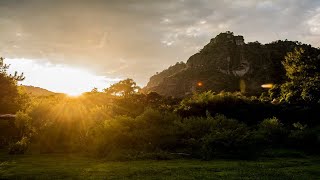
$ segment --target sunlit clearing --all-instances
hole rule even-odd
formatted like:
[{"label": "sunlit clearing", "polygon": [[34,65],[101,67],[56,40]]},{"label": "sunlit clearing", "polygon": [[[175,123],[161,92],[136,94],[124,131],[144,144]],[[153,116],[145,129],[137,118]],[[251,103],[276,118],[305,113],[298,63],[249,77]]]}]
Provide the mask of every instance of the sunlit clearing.
[{"label": "sunlit clearing", "polygon": [[198,82],[197,84],[199,87],[203,86],[203,83],[202,82]]},{"label": "sunlit clearing", "polygon": [[273,87],[273,84],[264,84],[260,86],[263,88],[269,89]]},{"label": "sunlit clearing", "polygon": [[121,79],[115,79],[107,78],[103,76],[98,76],[84,69],[68,66],[60,64],[54,64],[47,62],[39,61],[43,63],[39,63],[38,61],[27,59],[6,59],[4,63],[11,64],[10,70],[13,71],[24,72],[26,79],[20,83],[26,85],[30,85],[47,89],[54,92],[65,93],[71,96],[78,96],[85,92],[89,92],[95,87],[101,90],[116,82]]}]

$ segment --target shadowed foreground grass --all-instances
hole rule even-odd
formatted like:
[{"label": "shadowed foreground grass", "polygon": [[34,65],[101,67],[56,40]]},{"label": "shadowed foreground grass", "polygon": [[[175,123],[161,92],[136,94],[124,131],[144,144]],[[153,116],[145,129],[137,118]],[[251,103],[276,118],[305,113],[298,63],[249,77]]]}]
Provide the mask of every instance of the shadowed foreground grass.
[{"label": "shadowed foreground grass", "polygon": [[252,161],[220,160],[211,161],[189,160],[173,160],[157,161],[151,160],[137,161],[115,162],[105,161],[76,155],[56,154],[28,155],[9,156],[4,153],[0,153],[0,179],[320,179],[320,158],[281,158]]}]

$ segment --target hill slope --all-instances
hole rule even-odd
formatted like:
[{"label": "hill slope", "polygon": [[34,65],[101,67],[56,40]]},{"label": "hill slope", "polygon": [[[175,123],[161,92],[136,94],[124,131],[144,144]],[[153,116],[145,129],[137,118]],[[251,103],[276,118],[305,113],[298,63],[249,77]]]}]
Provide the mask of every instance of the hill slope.
[{"label": "hill slope", "polygon": [[50,91],[39,87],[29,86],[23,86],[26,92],[29,94],[36,96],[46,96],[55,95],[56,93]]},{"label": "hill slope", "polygon": [[171,96],[182,97],[195,92],[200,92],[210,90],[218,92],[223,91],[240,91],[252,95],[260,94],[263,90],[261,87],[262,84],[271,83],[282,83],[285,79],[285,72],[281,62],[287,53],[291,51],[296,47],[311,48],[316,49],[308,45],[292,41],[277,41],[267,44],[261,44],[258,42],[245,43],[242,35],[236,36],[231,32],[225,32],[218,35],[214,38],[200,51],[189,58],[186,63],[179,63],[151,77],[147,85],[144,89],[145,93],[153,91],[166,96]]}]

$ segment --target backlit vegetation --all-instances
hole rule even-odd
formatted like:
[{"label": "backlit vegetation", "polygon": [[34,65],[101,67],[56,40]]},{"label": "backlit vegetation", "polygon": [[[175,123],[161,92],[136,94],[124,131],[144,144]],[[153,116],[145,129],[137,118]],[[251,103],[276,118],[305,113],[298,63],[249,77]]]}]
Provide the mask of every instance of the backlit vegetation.
[{"label": "backlit vegetation", "polygon": [[244,159],[262,157],[269,149],[277,149],[296,150],[312,155],[320,150],[318,113],[320,98],[319,73],[318,58],[311,52],[307,52],[301,49],[297,49],[287,55],[283,62],[284,68],[287,73],[287,81],[282,84],[276,84],[267,92],[258,97],[250,96],[240,93],[206,91],[197,93],[183,98],[165,97],[153,92],[143,93],[132,79],[126,79],[112,85],[101,92],[95,89],[78,97],[71,97],[61,94],[55,94],[47,96],[32,96],[24,93],[23,88],[17,86],[17,81],[23,80],[23,76],[6,74],[8,67],[2,63],[0,71],[1,94],[0,99],[1,104],[0,111],[3,114],[7,113],[16,114],[15,120],[0,120],[0,147],[6,149],[9,154],[36,153],[52,153],[61,152],[84,153],[94,157],[101,157],[109,159],[170,159],[180,157],[204,159],[227,158]]}]

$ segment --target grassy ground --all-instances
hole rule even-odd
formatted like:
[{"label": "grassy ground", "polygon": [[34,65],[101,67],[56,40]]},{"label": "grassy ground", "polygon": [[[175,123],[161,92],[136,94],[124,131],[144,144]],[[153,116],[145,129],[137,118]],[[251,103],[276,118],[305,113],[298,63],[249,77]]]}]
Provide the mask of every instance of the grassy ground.
[{"label": "grassy ground", "polygon": [[110,162],[76,155],[56,154],[28,155],[24,155],[10,156],[4,153],[0,153],[0,179],[199,179],[282,179],[320,179],[320,158],[277,158],[253,161],[218,160],[212,161],[188,160],[146,161]]}]

